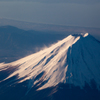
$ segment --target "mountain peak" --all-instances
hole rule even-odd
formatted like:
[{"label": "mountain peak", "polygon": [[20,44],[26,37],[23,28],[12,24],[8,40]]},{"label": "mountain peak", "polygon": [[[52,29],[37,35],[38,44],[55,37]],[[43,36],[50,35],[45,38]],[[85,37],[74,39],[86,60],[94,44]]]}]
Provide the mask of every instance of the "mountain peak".
[{"label": "mountain peak", "polygon": [[[6,64],[1,64],[0,69],[0,71],[9,69],[10,66],[18,66],[18,69],[16,70],[3,80],[1,82],[6,80],[12,77],[17,75],[16,79],[19,83],[23,82],[27,80],[29,81],[28,87],[31,88],[35,85],[44,84],[40,87],[39,88],[40,90],[43,89],[50,87],[55,86],[60,83],[64,83],[73,84],[77,86],[83,87],[85,83],[85,82],[90,83],[90,82],[93,78],[98,85],[99,88],[100,80],[100,43],[99,43],[91,38],[87,38],[87,39],[84,38],[88,36],[88,33],[83,34],[82,32],[81,34],[71,35],[60,41],[59,41],[51,46],[34,54],[28,56],[24,58],[18,60],[14,62]],[[85,40],[86,41],[79,41],[81,36],[82,37],[83,37]]]},{"label": "mountain peak", "polygon": [[79,34],[74,34],[71,36],[77,36],[86,37],[90,34],[88,33],[81,33]]}]

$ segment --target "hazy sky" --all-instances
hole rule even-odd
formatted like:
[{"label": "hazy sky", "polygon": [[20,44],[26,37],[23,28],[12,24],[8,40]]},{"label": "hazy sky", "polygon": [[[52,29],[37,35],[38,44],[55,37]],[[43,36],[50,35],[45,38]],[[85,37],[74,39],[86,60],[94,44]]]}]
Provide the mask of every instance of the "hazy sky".
[{"label": "hazy sky", "polygon": [[95,27],[99,27],[100,29],[100,0],[0,0],[0,17],[3,18],[15,19],[24,21],[35,22],[42,23],[57,24],[71,26],[82,26]]}]

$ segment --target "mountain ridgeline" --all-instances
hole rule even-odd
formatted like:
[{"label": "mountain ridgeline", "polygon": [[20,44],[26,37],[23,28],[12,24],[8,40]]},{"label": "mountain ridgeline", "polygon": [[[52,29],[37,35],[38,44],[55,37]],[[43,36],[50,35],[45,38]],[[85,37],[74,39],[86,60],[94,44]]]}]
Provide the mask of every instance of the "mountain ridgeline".
[{"label": "mountain ridgeline", "polygon": [[84,34],[80,33],[82,34],[78,34],[70,35],[62,40],[57,42],[53,44],[49,47],[25,57],[10,63],[0,63],[0,99],[3,100],[9,99],[10,100],[74,100],[100,100],[100,42],[93,37],[87,33]]}]

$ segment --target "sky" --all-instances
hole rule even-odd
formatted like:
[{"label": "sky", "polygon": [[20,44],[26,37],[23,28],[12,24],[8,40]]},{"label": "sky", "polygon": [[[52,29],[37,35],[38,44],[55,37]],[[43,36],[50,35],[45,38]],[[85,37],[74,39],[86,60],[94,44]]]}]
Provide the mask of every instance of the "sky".
[{"label": "sky", "polygon": [[75,26],[95,27],[100,28],[100,0],[0,0],[0,18],[5,18],[18,20],[23,21],[25,21],[39,23],[53,24],[58,25]]}]

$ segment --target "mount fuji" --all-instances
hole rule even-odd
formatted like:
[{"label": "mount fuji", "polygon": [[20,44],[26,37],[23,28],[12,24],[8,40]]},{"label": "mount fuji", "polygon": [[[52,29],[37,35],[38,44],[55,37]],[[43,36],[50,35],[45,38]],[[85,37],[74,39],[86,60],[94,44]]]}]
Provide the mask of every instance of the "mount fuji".
[{"label": "mount fuji", "polygon": [[85,33],[86,34],[80,33],[82,34],[78,34],[70,35],[62,40],[57,42],[58,43],[53,44],[49,47],[45,48],[42,50],[38,52],[25,57],[16,61],[9,63],[0,63],[0,100],[4,100],[8,99],[11,100],[74,100],[72,99],[79,100],[90,100],[88,99],[95,100],[100,100],[100,42],[90,35],[91,34]]}]

